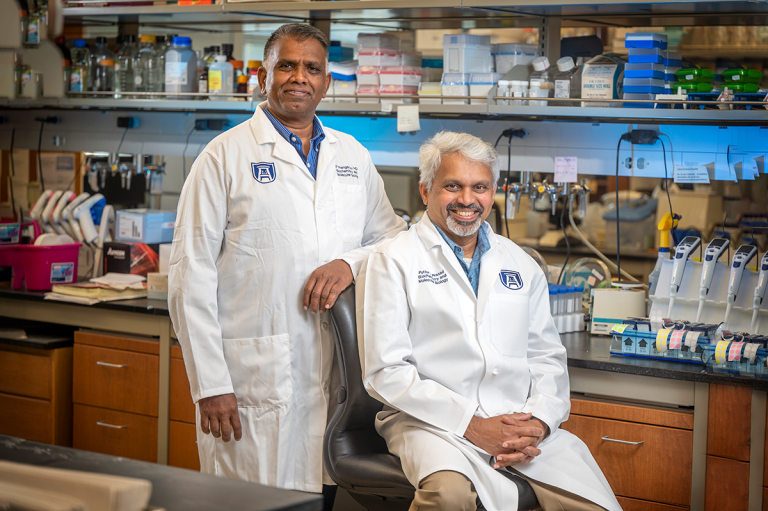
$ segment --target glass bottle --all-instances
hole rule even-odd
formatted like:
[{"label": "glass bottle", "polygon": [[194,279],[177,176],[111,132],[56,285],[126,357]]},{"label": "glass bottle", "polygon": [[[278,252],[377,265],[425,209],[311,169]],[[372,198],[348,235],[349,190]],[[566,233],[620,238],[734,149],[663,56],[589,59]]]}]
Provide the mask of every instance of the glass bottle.
[{"label": "glass bottle", "polygon": [[[148,93],[151,92],[160,92],[159,81],[158,59],[154,48],[156,43],[156,38],[152,35],[142,35],[140,39],[140,46],[135,60],[134,81],[135,91]],[[155,99],[157,96],[147,95],[137,95],[137,99]]]},{"label": "glass bottle", "polygon": [[124,40],[122,46],[116,55],[115,60],[115,71],[116,75],[115,80],[115,98],[127,98],[132,96],[125,93],[134,91],[134,73],[135,61],[138,51],[135,35],[129,34],[122,37]]},{"label": "glass bottle", "polygon": [[[100,92],[113,92],[115,89],[115,63],[114,59],[102,58],[99,61],[94,73],[93,80],[93,90]],[[108,95],[99,95],[95,97],[105,98],[110,96]]]},{"label": "glass bottle", "polygon": [[157,35],[154,49],[157,57],[158,63],[158,74],[159,92],[164,91],[164,84],[165,78],[164,74],[165,64],[165,55],[164,55],[166,48],[166,37],[163,35]]},{"label": "glass bottle", "polygon": [[221,45],[222,53],[220,53],[227,57],[227,62],[230,62],[234,60],[233,53],[234,45],[232,44],[226,44],[226,43]]},{"label": "glass bottle", "polygon": [[[91,77],[88,81],[88,91],[114,91],[114,63],[115,55],[107,45],[107,37],[97,37],[95,46],[90,56],[90,63]],[[111,61],[111,66],[109,72],[100,69],[102,60]],[[108,76],[111,76],[108,86],[104,83]],[[103,95],[94,95],[94,97],[107,97]]]},{"label": "glass bottle", "polygon": [[69,90],[72,92],[85,92],[89,89],[91,58],[91,54],[87,47],[85,39],[75,39],[74,46],[70,52],[71,58],[71,62],[70,85]]}]

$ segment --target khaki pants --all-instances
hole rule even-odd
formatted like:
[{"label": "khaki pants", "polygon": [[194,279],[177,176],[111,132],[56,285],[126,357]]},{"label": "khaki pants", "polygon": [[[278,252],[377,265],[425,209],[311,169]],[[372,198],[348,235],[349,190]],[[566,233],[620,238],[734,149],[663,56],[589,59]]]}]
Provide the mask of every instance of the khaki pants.
[{"label": "khaki pants", "polygon": [[[453,471],[438,471],[424,478],[420,483],[409,511],[475,511],[477,498],[474,486],[464,475]],[[601,511],[603,508],[579,496],[558,488],[531,480],[516,471],[515,472],[529,482],[537,497],[541,507],[545,511]]]}]

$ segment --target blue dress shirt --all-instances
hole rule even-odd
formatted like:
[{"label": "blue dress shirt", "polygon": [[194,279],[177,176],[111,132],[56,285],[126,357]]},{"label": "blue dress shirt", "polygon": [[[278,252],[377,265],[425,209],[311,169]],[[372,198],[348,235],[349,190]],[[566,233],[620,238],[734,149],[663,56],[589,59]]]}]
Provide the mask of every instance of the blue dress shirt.
[{"label": "blue dress shirt", "polygon": [[324,140],[325,136],[322,126],[317,116],[314,117],[313,124],[313,133],[310,142],[310,150],[308,156],[305,156],[301,139],[288,129],[265,107],[263,110],[267,117],[281,136],[293,146],[307,167],[313,177],[316,178],[317,164],[319,156],[320,144]]},{"label": "blue dress shirt", "polygon": [[476,297],[478,293],[479,278],[481,258],[490,248],[490,243],[483,224],[478,231],[478,239],[474,255],[473,255],[471,264],[468,268],[465,262],[463,249],[451,240],[444,232],[444,231],[433,222],[434,226],[449,246],[458,259],[460,265],[465,272],[473,289]]}]

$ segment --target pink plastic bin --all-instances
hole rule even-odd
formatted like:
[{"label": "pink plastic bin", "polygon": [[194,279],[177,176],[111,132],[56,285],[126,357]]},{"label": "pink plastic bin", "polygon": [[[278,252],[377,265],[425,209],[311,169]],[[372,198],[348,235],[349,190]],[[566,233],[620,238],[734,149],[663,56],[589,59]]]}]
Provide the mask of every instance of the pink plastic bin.
[{"label": "pink plastic bin", "polygon": [[67,245],[44,246],[18,245],[10,248],[16,253],[13,257],[13,278],[12,285],[13,289],[19,290],[23,287],[30,291],[50,291],[53,284],[65,284],[77,282],[78,258],[81,243],[75,243]]}]

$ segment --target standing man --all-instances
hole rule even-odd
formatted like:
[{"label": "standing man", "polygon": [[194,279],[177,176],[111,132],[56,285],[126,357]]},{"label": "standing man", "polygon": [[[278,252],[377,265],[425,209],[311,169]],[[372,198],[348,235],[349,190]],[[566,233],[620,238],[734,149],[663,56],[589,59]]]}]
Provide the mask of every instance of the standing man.
[{"label": "standing man", "polygon": [[497,154],[492,146],[469,134],[441,132],[424,144],[419,152],[420,191],[429,213],[411,229],[376,247],[357,279],[357,320],[363,380],[370,395],[386,404],[375,425],[391,452],[400,458],[405,475],[417,490],[410,511],[474,511],[477,496],[488,511],[516,510],[518,506],[517,486],[504,475],[511,471],[529,481],[544,511],[617,511],[621,509],[609,485],[584,442],[558,426],[569,417],[570,394],[565,351],[550,313],[547,279],[536,263],[516,244],[494,233],[485,221],[492,207],[499,175]]},{"label": "standing man", "polygon": [[180,342],[197,412],[197,438],[202,472],[279,487],[326,494],[326,504],[332,506],[335,487],[323,469],[322,446],[329,406],[329,389],[334,357],[334,340],[329,315],[319,314],[332,306],[340,292],[350,284],[374,244],[405,229],[405,222],[395,215],[368,151],[350,136],[324,127],[314,113],[332,81],[328,68],[328,40],[322,32],[305,24],[288,24],[277,29],[267,41],[258,81],[268,101],[259,105],[252,118],[214,139],[195,161],[180,198],[169,270],[169,309]]}]

